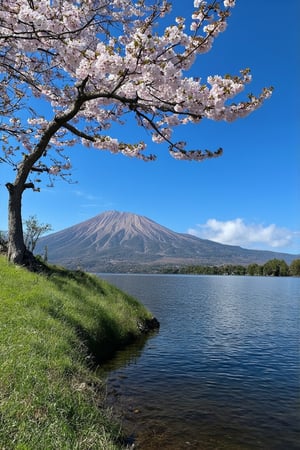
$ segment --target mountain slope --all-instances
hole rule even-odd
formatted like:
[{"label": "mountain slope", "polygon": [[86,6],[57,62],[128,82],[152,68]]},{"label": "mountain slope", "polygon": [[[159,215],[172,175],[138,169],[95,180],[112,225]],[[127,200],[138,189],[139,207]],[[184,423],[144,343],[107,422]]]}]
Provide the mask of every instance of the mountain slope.
[{"label": "mountain slope", "polygon": [[82,267],[87,270],[96,272],[109,271],[126,271],[130,270],[141,271],[149,270],[149,267],[155,267],[165,265],[210,264],[208,265],[233,264],[247,264],[255,262],[261,264],[272,258],[285,259],[287,263],[296,258],[291,255],[264,251],[248,250],[235,246],[224,245],[210,241],[201,239],[191,235],[174,232],[145,217],[129,213],[113,211],[108,211],[86,221],[40,239],[37,248],[37,253],[43,253],[45,246],[47,247],[49,262],[58,263],[71,268]]}]

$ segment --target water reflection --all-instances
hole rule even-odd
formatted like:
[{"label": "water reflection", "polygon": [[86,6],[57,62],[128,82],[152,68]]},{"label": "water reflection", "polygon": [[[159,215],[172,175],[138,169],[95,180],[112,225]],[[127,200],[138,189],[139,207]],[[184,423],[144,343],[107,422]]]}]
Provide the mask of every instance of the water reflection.
[{"label": "water reflection", "polygon": [[128,365],[132,365],[136,364],[142,353],[146,344],[147,344],[158,334],[159,330],[155,330],[143,335],[138,339],[134,342],[128,345],[123,349],[116,352],[112,360],[107,361],[98,369],[101,374],[107,377],[111,371],[115,371],[126,368]]},{"label": "water reflection", "polygon": [[118,354],[116,359],[107,367],[109,398],[121,412],[125,429],[135,440],[136,447],[143,450],[158,449],[177,450],[191,448],[201,450],[219,449],[242,450],[252,449],[285,450],[295,450],[300,448],[299,411],[299,296],[300,280],[224,277],[121,276],[115,275],[106,278],[143,302],[160,321],[161,327],[158,334],[132,348]]}]

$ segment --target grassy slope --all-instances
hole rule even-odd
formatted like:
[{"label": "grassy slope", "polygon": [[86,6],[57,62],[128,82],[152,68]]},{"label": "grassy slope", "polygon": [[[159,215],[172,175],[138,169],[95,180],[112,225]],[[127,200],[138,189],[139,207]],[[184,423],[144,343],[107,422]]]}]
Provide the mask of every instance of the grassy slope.
[{"label": "grassy slope", "polygon": [[99,358],[107,356],[117,346],[138,334],[137,322],[150,317],[149,313],[136,301],[105,282],[81,272],[69,272],[63,269],[54,268],[47,276],[31,273],[22,268],[7,264],[3,256],[0,256],[0,449],[36,450],[99,449],[107,450],[119,448],[116,439],[119,430],[102,404],[101,397],[105,389],[101,381],[95,377],[91,362],[91,353]]}]

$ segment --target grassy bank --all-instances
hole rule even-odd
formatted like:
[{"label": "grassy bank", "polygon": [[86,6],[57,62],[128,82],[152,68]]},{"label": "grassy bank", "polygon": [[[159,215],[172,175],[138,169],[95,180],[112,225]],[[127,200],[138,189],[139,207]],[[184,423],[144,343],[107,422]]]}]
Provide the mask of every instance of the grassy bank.
[{"label": "grassy bank", "polygon": [[102,403],[105,387],[94,374],[94,363],[109,355],[113,350],[139,334],[137,323],[151,317],[150,313],[136,301],[105,282],[81,272],[71,272],[57,268],[52,268],[47,275],[31,273],[22,268],[8,264],[3,256],[0,257],[0,450],[46,450],[88,449],[107,450],[121,448],[118,443],[119,429]]}]

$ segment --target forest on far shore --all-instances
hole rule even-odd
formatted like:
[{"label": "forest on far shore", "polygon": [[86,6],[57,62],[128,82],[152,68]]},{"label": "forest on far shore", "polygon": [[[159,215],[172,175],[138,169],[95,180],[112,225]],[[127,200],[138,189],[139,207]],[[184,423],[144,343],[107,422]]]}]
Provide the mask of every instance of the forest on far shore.
[{"label": "forest on far shore", "polygon": [[272,259],[261,265],[254,263],[247,265],[249,266],[226,264],[219,266],[191,265],[178,268],[165,268],[162,273],[183,274],[193,274],[216,275],[239,275],[262,276],[300,276],[300,259],[294,259],[289,266],[284,260]]}]

